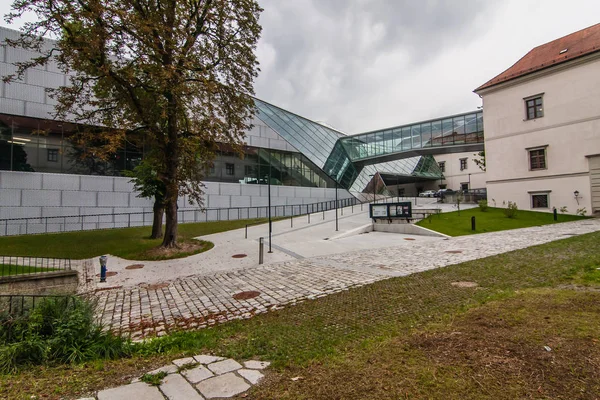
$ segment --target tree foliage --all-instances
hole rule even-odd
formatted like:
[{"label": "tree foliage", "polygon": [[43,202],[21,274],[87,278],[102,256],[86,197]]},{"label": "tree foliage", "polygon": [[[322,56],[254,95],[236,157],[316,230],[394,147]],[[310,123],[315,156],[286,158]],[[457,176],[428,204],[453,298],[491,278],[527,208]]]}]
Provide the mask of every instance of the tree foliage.
[{"label": "tree foliage", "polygon": [[[214,157],[214,142],[222,142],[238,149],[245,132],[249,129],[253,111],[253,82],[259,72],[255,52],[261,29],[258,20],[261,9],[255,0],[15,0],[12,13],[6,18],[10,22],[28,12],[34,12],[38,21],[26,23],[21,37],[16,40],[7,40],[7,44],[37,51],[41,56],[17,64],[18,70],[14,76],[5,77],[5,81],[21,78],[28,68],[55,62],[63,72],[69,74],[70,84],[50,93],[58,101],[55,117],[105,128],[81,133],[83,142],[101,137],[111,148],[123,140],[124,134],[140,137],[146,147],[153,149],[152,167],[165,186],[166,222],[165,246],[176,246],[177,228],[177,197],[185,193],[191,201],[201,201],[201,179],[207,165]],[[55,37],[55,41],[42,40],[42,36]]]},{"label": "tree foliage", "polygon": [[486,171],[486,167],[485,150],[484,150],[474,154],[474,156],[479,158],[473,158],[474,163],[483,171],[485,172]]}]

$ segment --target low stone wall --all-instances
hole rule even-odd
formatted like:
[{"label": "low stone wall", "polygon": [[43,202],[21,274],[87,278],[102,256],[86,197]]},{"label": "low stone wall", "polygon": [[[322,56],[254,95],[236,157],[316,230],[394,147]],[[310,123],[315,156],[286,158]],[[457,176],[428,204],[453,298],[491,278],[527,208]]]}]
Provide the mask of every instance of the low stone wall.
[{"label": "low stone wall", "polygon": [[78,276],[77,271],[65,271],[47,272],[36,274],[23,274],[0,277],[0,294],[6,295],[21,294],[75,294],[77,290],[78,280]]},{"label": "low stone wall", "polygon": [[425,236],[442,237],[446,238],[448,236],[438,232],[416,225],[407,223],[394,223],[390,224],[382,223],[373,223],[373,230],[377,232],[399,233],[404,234],[418,235]]}]

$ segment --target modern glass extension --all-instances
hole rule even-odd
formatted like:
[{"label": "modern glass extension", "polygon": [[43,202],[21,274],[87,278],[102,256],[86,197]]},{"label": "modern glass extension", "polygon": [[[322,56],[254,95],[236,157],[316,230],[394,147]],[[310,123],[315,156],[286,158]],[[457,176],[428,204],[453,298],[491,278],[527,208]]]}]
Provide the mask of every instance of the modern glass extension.
[{"label": "modern glass extension", "polygon": [[[473,112],[353,135],[346,135],[332,128],[300,116],[255,98],[256,116],[279,144],[271,145],[267,142],[245,147],[243,157],[221,145],[212,168],[206,172],[205,180],[247,184],[263,184],[269,182],[276,185],[316,187],[339,187],[355,192],[363,192],[378,185],[409,183],[443,178],[443,174],[432,155],[449,152],[478,151],[483,148],[483,112]],[[69,139],[76,125],[21,116],[0,114],[0,169],[10,170],[101,175],[121,175],[124,170],[131,170],[143,159],[146,148],[128,143],[108,160],[102,161],[77,156],[79,150]]]}]

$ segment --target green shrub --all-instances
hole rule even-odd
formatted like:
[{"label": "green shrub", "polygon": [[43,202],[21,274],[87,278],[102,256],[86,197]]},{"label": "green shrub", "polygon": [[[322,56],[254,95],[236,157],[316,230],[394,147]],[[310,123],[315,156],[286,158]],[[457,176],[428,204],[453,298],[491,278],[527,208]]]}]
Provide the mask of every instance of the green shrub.
[{"label": "green shrub", "polygon": [[44,300],[30,313],[21,317],[13,317],[9,315],[0,316],[0,372],[6,373],[15,371],[27,365],[34,364],[73,363],[102,358],[111,359],[130,354],[131,346],[128,340],[103,331],[101,326],[94,322],[94,308],[91,302],[75,297],[49,298]]},{"label": "green shrub", "polygon": [[479,199],[478,204],[480,211],[485,212],[486,212],[488,208],[488,204],[487,200],[480,200]]},{"label": "green shrub", "polygon": [[516,216],[518,209],[516,202],[508,201],[507,206],[504,210],[504,213],[507,218],[513,218]]}]

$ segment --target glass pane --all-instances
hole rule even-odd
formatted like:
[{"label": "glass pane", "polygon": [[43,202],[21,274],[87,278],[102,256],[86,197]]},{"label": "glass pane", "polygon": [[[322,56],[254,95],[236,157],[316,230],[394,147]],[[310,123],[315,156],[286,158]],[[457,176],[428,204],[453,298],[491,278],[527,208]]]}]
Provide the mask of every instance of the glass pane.
[{"label": "glass pane", "polygon": [[424,123],[426,124],[421,124],[422,145],[422,147],[430,147],[431,145],[431,124],[429,123]]}]

